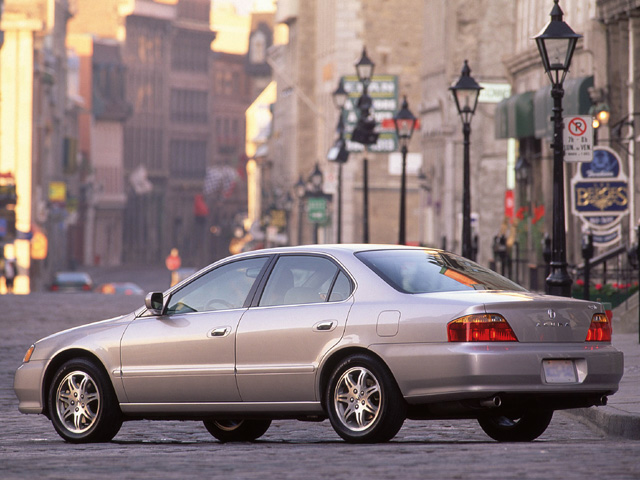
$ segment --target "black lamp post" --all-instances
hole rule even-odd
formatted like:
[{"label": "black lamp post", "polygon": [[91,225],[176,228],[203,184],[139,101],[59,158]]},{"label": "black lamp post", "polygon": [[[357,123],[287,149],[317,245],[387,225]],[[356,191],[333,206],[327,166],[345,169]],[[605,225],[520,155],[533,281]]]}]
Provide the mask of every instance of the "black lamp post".
[{"label": "black lamp post", "polygon": [[[374,62],[369,58],[366,52],[366,48],[363,48],[361,58],[355,66],[358,78],[362,85],[363,89],[362,94],[358,100],[357,106],[360,113],[358,121],[352,133],[352,141],[365,145],[371,145],[377,143],[378,135],[375,131],[375,121],[371,116],[372,100],[368,93],[368,87],[372,79],[375,66]],[[363,243],[369,243],[368,189],[368,160],[365,155],[363,159]]]},{"label": "black lamp post", "polygon": [[406,161],[408,150],[408,145],[417,124],[417,119],[409,109],[407,100],[405,95],[401,108],[393,118],[397,136],[400,145],[402,157],[401,192],[400,202],[399,233],[399,239],[398,243],[401,245],[406,245]]},{"label": "black lamp post", "polygon": [[581,35],[575,33],[563,20],[563,13],[558,4],[558,0],[554,0],[554,4],[551,14],[551,20],[535,38],[545,71],[550,79],[552,86],[554,134],[553,141],[553,229],[550,273],[546,280],[548,294],[570,297],[572,280],[567,270],[564,201],[564,160],[563,137],[562,98],[564,94],[563,81],[568,71],[576,44]]},{"label": "black lamp post", "polygon": [[457,109],[463,124],[464,147],[463,166],[463,214],[462,237],[462,256],[474,260],[471,232],[471,213],[470,190],[470,145],[471,121],[476,109],[480,91],[483,87],[480,86],[470,74],[470,70],[467,60],[465,60],[460,76],[456,84],[450,87],[455,100]]},{"label": "black lamp post", "polygon": [[[313,171],[310,175],[308,181],[308,189],[311,196],[319,196],[322,194],[323,184],[323,174],[319,167],[317,162]],[[314,244],[318,244],[318,234],[319,226],[318,222],[314,222]]]},{"label": "black lamp post", "polygon": [[337,243],[341,243],[342,239],[342,166],[348,159],[348,154],[344,139],[344,107],[348,98],[348,94],[344,88],[343,80],[341,79],[337,88],[332,94],[334,104],[338,110],[339,114],[338,123],[336,129],[338,135],[338,139],[329,155],[329,159],[338,162],[337,221]]},{"label": "black lamp post", "polygon": [[294,186],[294,191],[295,195],[298,199],[298,230],[297,234],[298,238],[298,245],[302,245],[302,228],[304,205],[304,200],[306,193],[306,185],[302,178],[300,174],[298,182]]}]

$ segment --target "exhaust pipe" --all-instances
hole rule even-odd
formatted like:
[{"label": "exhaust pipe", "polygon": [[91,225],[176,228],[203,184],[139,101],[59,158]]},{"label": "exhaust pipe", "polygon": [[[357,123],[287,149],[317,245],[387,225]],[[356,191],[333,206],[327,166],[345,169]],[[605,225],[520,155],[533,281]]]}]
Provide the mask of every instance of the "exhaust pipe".
[{"label": "exhaust pipe", "polygon": [[488,408],[496,408],[501,406],[502,405],[502,401],[500,396],[496,395],[488,399],[480,401],[480,405],[483,407]]},{"label": "exhaust pipe", "polygon": [[600,397],[598,401],[598,406],[603,406],[607,405],[608,401],[608,397],[605,395],[604,395]]}]

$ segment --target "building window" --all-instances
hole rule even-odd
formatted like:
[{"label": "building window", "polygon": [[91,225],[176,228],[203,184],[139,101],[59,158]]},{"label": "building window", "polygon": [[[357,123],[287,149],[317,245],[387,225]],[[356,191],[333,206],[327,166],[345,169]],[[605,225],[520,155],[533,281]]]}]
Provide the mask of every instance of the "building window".
[{"label": "building window", "polygon": [[189,179],[204,179],[206,172],[207,145],[206,141],[192,141],[175,139],[170,141],[170,175],[176,178]]},{"label": "building window", "polygon": [[172,121],[179,123],[205,123],[208,121],[207,102],[207,91],[199,91],[179,89],[172,89],[171,94],[170,117]]}]

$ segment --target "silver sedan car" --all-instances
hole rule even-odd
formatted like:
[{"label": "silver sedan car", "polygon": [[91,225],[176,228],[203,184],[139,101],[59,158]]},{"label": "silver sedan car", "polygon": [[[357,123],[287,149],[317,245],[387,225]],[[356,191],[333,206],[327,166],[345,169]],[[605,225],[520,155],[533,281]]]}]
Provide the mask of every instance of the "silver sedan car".
[{"label": "silver sedan car", "polygon": [[455,254],[433,249],[374,245],[323,245],[260,250],[233,256],[206,267],[165,292],[149,293],[142,308],[130,314],[54,334],[31,345],[13,382],[21,413],[46,414],[58,433],[69,443],[109,441],[117,434],[123,421],[139,419],[187,419],[203,421],[209,432],[220,441],[253,441],[265,433],[273,419],[329,420],[338,435],[348,442],[385,442],[394,437],[406,419],[477,419],[482,430],[498,441],[532,441],[545,431],[555,410],[603,405],[617,389],[623,372],[623,354],[611,346],[611,324],[601,303],[534,294],[496,273]]}]

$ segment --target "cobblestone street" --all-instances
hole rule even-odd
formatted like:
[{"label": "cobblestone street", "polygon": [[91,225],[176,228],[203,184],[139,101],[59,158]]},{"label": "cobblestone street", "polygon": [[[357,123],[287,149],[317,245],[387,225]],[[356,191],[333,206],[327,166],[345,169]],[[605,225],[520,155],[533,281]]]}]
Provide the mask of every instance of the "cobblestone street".
[{"label": "cobblestone street", "polygon": [[453,421],[407,422],[396,438],[388,444],[370,445],[349,445],[341,441],[328,422],[308,423],[293,421],[276,421],[257,443],[221,444],[211,436],[200,422],[159,422],[141,421],[125,423],[114,441],[106,444],[74,445],[63,442],[45,416],[19,414],[13,388],[13,376],[28,346],[37,339],[61,329],[131,311],[142,304],[142,298],[104,296],[96,294],[34,294],[29,296],[0,296],[0,324],[3,332],[0,350],[0,478],[5,479],[34,478],[158,478],[298,479],[363,477],[373,479],[398,478],[472,478],[476,479],[517,478],[586,478],[595,475],[609,479],[631,479],[640,477],[640,442],[606,437],[568,415],[557,412],[548,430],[535,443],[503,444],[490,440],[473,420]]}]

